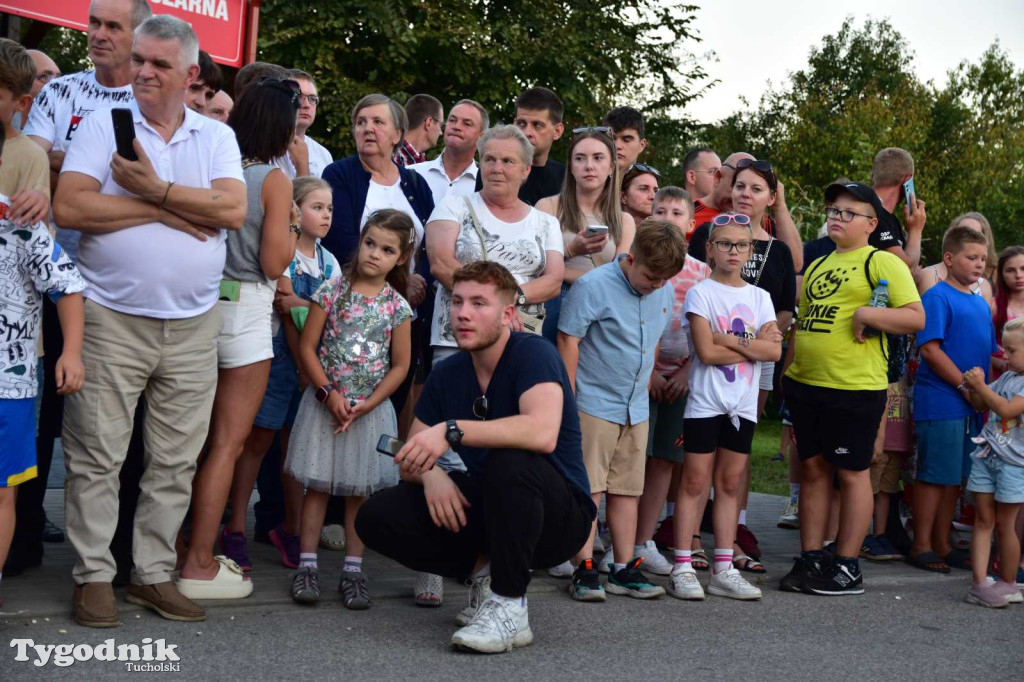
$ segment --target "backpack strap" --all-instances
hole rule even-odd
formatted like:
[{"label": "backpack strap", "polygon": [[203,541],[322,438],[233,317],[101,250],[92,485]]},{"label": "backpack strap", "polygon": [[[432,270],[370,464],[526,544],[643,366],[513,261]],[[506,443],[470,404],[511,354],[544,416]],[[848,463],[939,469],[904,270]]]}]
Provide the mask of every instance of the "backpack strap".
[{"label": "backpack strap", "polygon": [[874,247],[865,259],[864,268],[865,275],[870,288],[872,292],[877,285],[873,280],[870,273],[870,265],[872,258],[880,251]]},{"label": "backpack strap", "polygon": [[[870,264],[872,259],[880,250],[874,247],[866,258],[864,264],[864,270],[867,281],[872,292],[877,285],[871,276],[870,271]],[[882,354],[888,369],[889,359],[888,345],[892,338],[887,332],[879,332],[878,336]]]}]

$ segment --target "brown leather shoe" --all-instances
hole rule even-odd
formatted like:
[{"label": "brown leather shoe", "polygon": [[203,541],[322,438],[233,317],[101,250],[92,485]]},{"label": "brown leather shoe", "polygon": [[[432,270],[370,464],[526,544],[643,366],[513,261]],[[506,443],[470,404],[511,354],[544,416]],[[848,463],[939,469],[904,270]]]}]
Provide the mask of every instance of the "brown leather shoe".
[{"label": "brown leather shoe", "polygon": [[107,582],[93,582],[75,586],[73,594],[73,618],[79,624],[87,627],[104,628],[119,627],[121,622],[111,583]]},{"label": "brown leather shoe", "polygon": [[172,580],[151,585],[144,585],[130,584],[127,590],[126,601],[149,609],[170,620],[190,622],[204,621],[206,617],[206,610],[182,595],[177,589]]}]

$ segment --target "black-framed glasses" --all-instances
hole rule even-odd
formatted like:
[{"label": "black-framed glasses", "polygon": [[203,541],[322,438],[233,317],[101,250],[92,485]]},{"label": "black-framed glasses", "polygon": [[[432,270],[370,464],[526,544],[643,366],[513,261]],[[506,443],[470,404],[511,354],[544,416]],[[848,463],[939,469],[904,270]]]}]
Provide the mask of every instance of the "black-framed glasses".
[{"label": "black-framed glasses", "polygon": [[653,175],[660,178],[660,171],[652,166],[640,163],[633,163],[627,170],[625,175],[635,172],[637,174],[643,174],[645,173]]},{"label": "black-framed glasses", "polygon": [[833,206],[825,207],[825,213],[828,218],[834,218],[844,223],[849,223],[857,216],[866,218],[870,220],[875,218],[875,216],[857,213],[847,209],[840,209]]},{"label": "black-framed glasses", "polygon": [[608,126],[586,126],[573,129],[571,134],[576,135],[591,133],[600,133],[609,134],[612,132],[612,128]]},{"label": "black-framed glasses", "polygon": [[292,96],[291,102],[294,107],[299,108],[301,93],[301,87],[298,81],[291,79],[280,79],[270,76],[263,76],[257,82],[257,87],[274,87],[283,86],[289,90]]},{"label": "black-framed glasses", "polygon": [[481,396],[473,401],[473,413],[476,418],[480,420],[486,420],[488,409],[488,402],[486,396]]},{"label": "black-framed glasses", "polygon": [[752,245],[752,241],[736,242],[732,242],[723,240],[712,242],[718,251],[722,253],[730,253],[734,248],[740,254],[748,253]]}]

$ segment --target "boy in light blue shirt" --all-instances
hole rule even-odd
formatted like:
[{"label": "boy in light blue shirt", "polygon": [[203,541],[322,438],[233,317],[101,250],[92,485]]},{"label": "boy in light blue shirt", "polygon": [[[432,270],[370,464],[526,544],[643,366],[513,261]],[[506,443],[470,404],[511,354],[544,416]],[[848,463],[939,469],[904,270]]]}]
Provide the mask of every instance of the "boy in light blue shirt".
[{"label": "boy in light blue shirt", "polygon": [[[620,563],[622,558],[634,556],[638,501],[643,489],[649,414],[648,388],[660,337],[671,320],[674,298],[672,287],[665,284],[683,267],[687,246],[682,232],[671,223],[649,219],[640,224],[629,253],[612,263],[596,268],[579,279],[564,300],[559,321],[558,347],[575,390],[581,423],[584,459],[595,504],[599,504],[602,494],[608,492],[607,511],[613,544],[608,592],[646,599],[664,595],[664,589],[649,583],[640,571],[641,557]],[[592,561],[594,531],[576,558],[580,561],[569,590],[574,599],[585,601],[604,601],[605,595]]]}]

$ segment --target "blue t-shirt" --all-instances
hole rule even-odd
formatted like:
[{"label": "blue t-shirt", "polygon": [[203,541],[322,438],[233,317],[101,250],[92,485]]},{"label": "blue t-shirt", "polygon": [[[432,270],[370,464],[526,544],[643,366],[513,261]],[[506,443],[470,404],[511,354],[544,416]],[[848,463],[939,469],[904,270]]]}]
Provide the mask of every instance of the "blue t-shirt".
[{"label": "blue t-shirt", "polygon": [[[962,372],[978,366],[984,370],[987,379],[991,356],[997,349],[994,327],[989,306],[981,295],[962,292],[942,280],[921,297],[926,316],[926,327],[916,335],[918,348],[931,341],[939,340],[941,349]],[[916,379],[914,394],[914,421],[960,419],[975,415],[973,407],[961,396],[956,388],[937,375],[927,362],[922,361]]]},{"label": "blue t-shirt", "polygon": [[592,270],[576,281],[563,300],[558,325],[559,331],[580,339],[576,386],[577,403],[581,412],[620,425],[641,423],[649,419],[649,398],[647,389],[656,356],[655,350],[663,333],[670,324],[675,302],[674,288],[667,284],[648,295],[642,295],[633,289],[619,263],[620,259]]},{"label": "blue t-shirt", "polygon": [[[569,482],[590,498],[589,480],[583,463],[580,425],[576,405],[564,364],[552,344],[540,336],[513,331],[495,369],[486,393],[488,405],[486,419],[493,420],[518,415],[520,397],[537,384],[552,382],[562,385],[563,399],[561,426],[554,451],[537,455],[550,457],[553,465]],[[473,402],[482,396],[469,352],[461,351],[441,362],[432,369],[415,410],[418,419],[429,427],[449,419],[474,420]],[[488,450],[462,444],[456,449],[471,476],[482,476]]]}]

